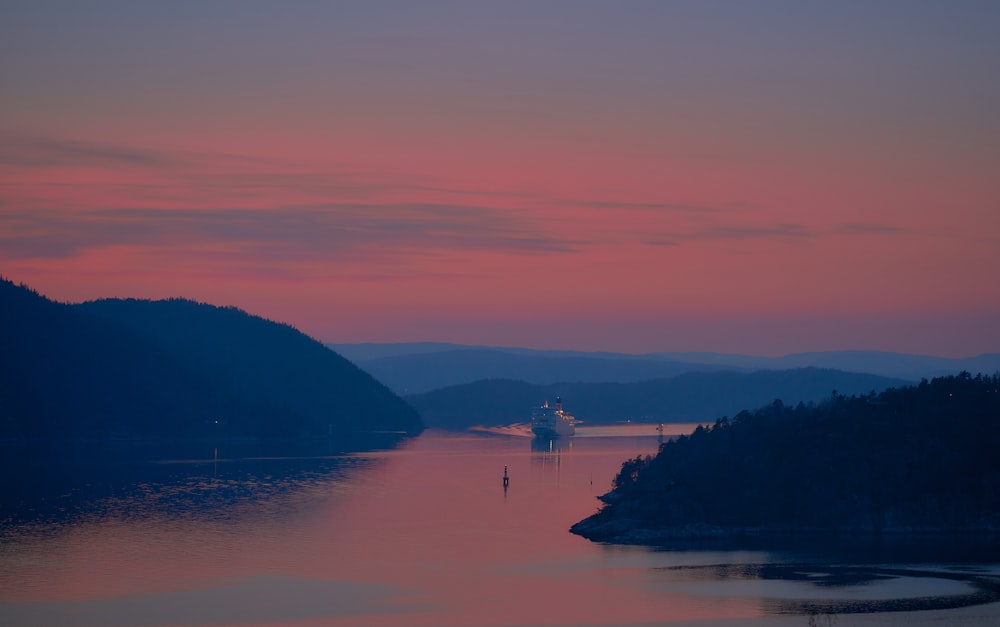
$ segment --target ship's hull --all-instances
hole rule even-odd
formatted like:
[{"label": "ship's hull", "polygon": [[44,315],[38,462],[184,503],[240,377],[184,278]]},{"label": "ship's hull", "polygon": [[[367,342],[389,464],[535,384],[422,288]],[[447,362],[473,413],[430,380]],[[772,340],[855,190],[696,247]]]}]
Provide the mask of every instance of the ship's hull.
[{"label": "ship's hull", "polygon": [[554,408],[547,401],[540,407],[535,409],[532,414],[531,428],[535,436],[541,438],[552,438],[564,436],[570,436],[575,434],[575,420],[573,416],[563,410],[560,398],[557,397]]},{"label": "ship's hull", "polygon": [[575,435],[575,422],[572,417],[556,416],[547,416],[533,420],[532,425],[532,431],[535,436],[542,438],[549,438]]}]

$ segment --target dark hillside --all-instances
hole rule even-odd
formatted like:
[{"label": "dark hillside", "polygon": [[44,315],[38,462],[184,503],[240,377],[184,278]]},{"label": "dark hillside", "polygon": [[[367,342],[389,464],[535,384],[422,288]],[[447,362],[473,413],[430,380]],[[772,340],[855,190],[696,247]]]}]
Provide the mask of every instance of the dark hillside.
[{"label": "dark hillside", "polygon": [[0,438],[170,438],[248,436],[254,437],[335,436],[377,431],[417,432],[423,427],[415,410],[377,381],[325,347],[288,326],[273,323],[232,308],[221,308],[184,301],[103,301],[72,306],[50,301],[28,288],[0,279]]},{"label": "dark hillside", "polygon": [[392,430],[414,433],[422,428],[420,418],[413,408],[369,375],[321,344],[290,326],[269,321],[232,307],[222,308],[180,299],[157,301],[108,299],[75,305],[78,310],[113,321],[152,339],[179,362],[199,370],[239,398],[295,416],[320,432],[337,434],[357,431]]},{"label": "dark hillside", "polygon": [[871,532],[1000,530],[1000,458],[995,451],[1000,439],[1000,375],[974,377],[966,373],[861,396],[835,395],[818,405],[787,406],[778,401],[755,411],[742,411],[731,420],[722,417],[712,426],[663,445],[656,456],[625,461],[602,511],[574,526],[573,531],[591,539],[611,541],[643,541],[696,534],[733,535],[747,532],[847,530]]},{"label": "dark hillside", "polygon": [[554,399],[555,395],[547,397],[547,387],[509,379],[493,379],[473,382],[406,397],[417,409],[429,427],[460,430],[479,425],[486,426],[503,425],[529,421],[532,409],[548,399]]},{"label": "dark hillside", "polygon": [[0,434],[4,437],[131,437],[143,435],[182,436],[206,433],[220,416],[247,417],[248,405],[230,402],[215,390],[205,377],[180,363],[148,338],[109,322],[46,299],[27,288],[0,279]]},{"label": "dark hillside", "polygon": [[543,385],[564,381],[603,382],[632,382],[670,377],[684,372],[722,370],[722,367],[639,357],[604,357],[599,354],[564,355],[557,352],[548,353],[538,352],[518,353],[510,349],[462,348],[425,353],[396,355],[360,361],[360,365],[400,394],[414,394],[486,379],[513,379]]},{"label": "dark hillside", "polygon": [[637,354],[556,350],[432,343],[367,344],[330,344],[331,348],[358,365],[400,394],[415,394],[486,379],[512,379],[542,385],[564,382],[590,382],[631,383],[667,378],[690,372],[750,372],[764,370],[789,370],[810,368],[876,375],[909,384],[928,378],[950,375],[961,371],[992,372],[1000,370],[1000,354],[982,354],[974,357],[954,358],[865,350],[852,350],[797,353],[776,357],[698,352],[664,352]]},{"label": "dark hillside", "polygon": [[559,396],[566,400],[568,410],[587,424],[605,424],[628,420],[646,422],[706,422],[720,415],[734,413],[745,407],[758,407],[780,397],[787,404],[815,401],[828,397],[833,390],[849,394],[858,394],[900,385],[906,382],[872,375],[811,368],[784,371],[734,372],[692,372],[669,378],[633,383],[561,383],[544,386],[509,380],[488,380],[450,387],[407,397],[430,426],[454,429],[480,425],[496,425],[528,421],[532,407]]}]

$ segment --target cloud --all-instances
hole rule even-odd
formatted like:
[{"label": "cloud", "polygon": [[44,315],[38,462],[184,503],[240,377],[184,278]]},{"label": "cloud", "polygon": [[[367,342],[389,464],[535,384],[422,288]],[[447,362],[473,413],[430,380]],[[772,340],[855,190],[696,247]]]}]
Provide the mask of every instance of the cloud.
[{"label": "cloud", "polygon": [[[0,165],[30,171],[71,167],[100,167],[115,170],[126,168],[145,169],[148,176],[141,183],[118,181],[101,183],[106,186],[154,197],[166,196],[170,190],[182,189],[185,194],[195,191],[209,196],[254,197],[264,192],[293,192],[300,196],[363,198],[398,192],[512,200],[537,199],[537,194],[514,190],[464,189],[442,185],[427,177],[381,172],[365,172],[346,169],[339,170],[285,160],[224,153],[210,153],[147,148],[118,143],[13,133],[0,133]],[[19,183],[16,176],[6,181],[0,178],[0,186],[13,187]],[[57,177],[49,185],[63,185]]]},{"label": "cloud", "polygon": [[[580,245],[556,234],[516,205],[534,195],[508,191],[474,191],[450,188],[423,177],[319,169],[316,164],[302,164],[221,154],[203,154],[139,148],[107,142],[7,134],[0,137],[0,187],[0,255],[9,258],[70,258],[89,250],[118,246],[205,251],[214,248],[252,261],[253,256],[288,259],[364,259],[484,251],[532,255],[565,254]],[[96,179],[86,173],[66,178],[66,168],[104,167],[108,174]]]},{"label": "cloud", "polygon": [[860,236],[865,235],[887,235],[906,234],[908,230],[900,227],[878,223],[846,223],[827,229],[809,228],[804,225],[791,223],[781,223],[770,225],[736,225],[722,224],[695,229],[661,233],[654,237],[647,234],[648,239],[643,240],[643,244],[650,246],[676,246],[687,242],[702,241],[742,241],[780,239],[787,241],[795,241],[827,237],[833,235]]},{"label": "cloud", "polygon": [[122,246],[187,248],[194,247],[214,247],[251,256],[291,259],[355,256],[390,253],[416,255],[446,252],[495,251],[513,254],[547,255],[572,251],[574,244],[549,235],[521,216],[498,208],[451,204],[413,204],[399,203],[365,204],[332,203],[323,205],[257,209],[203,209],[123,208],[77,212],[29,211],[0,213],[0,248],[10,257],[70,257],[86,249]]},{"label": "cloud", "polygon": [[[257,259],[349,262],[412,259],[423,256],[459,256],[478,251],[517,255],[553,255],[579,251],[590,245],[639,244],[654,247],[674,247],[694,242],[771,240],[796,241],[831,235],[893,234],[903,229],[874,222],[848,223],[822,230],[795,223],[755,223],[749,203],[735,202],[719,206],[694,202],[633,202],[606,197],[598,200],[548,198],[518,191],[464,190],[441,185],[433,179],[388,173],[321,170],[316,165],[217,153],[195,153],[141,148],[107,142],[11,134],[0,136],[0,165],[11,168],[0,182],[0,255],[10,259],[71,258],[87,251],[115,246],[178,251],[253,264]],[[111,175],[95,181],[86,175],[66,180],[57,168],[103,166]],[[580,221],[580,211],[589,209],[608,218],[599,229]],[[580,228],[567,228],[567,221],[580,224]],[[140,168],[140,177],[127,174]],[[554,213],[543,208],[562,208]]]},{"label": "cloud", "polygon": [[152,168],[176,167],[185,163],[178,155],[161,151],[137,148],[111,143],[18,134],[0,135],[0,164],[14,166],[37,168],[87,165],[110,166],[134,166]]},{"label": "cloud", "polygon": [[906,233],[906,229],[890,225],[878,223],[846,223],[835,228],[835,233],[846,235],[886,234]]},{"label": "cloud", "polygon": [[680,203],[652,203],[603,200],[601,201],[570,201],[577,206],[598,209],[612,209],[667,212],[684,213],[713,213],[725,211],[724,209],[707,205]]},{"label": "cloud", "polygon": [[668,247],[680,245],[677,241],[663,240],[647,240],[642,243],[648,246],[659,247]]},{"label": "cloud", "polygon": [[756,226],[734,226],[726,225],[714,226],[689,233],[691,239],[745,240],[779,238],[788,239],[795,239],[816,237],[814,233],[801,225],[785,223],[776,225]]}]

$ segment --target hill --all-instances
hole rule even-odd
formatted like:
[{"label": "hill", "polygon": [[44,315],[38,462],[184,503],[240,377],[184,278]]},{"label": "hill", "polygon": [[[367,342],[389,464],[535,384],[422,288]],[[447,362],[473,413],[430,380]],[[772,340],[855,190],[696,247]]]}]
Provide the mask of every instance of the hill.
[{"label": "hill", "polygon": [[181,300],[158,301],[108,300],[72,305],[53,302],[25,287],[0,279],[0,437],[57,438],[113,438],[344,435],[383,430],[414,433],[423,428],[416,410],[356,366],[293,328],[256,317],[234,308],[222,308]]},{"label": "hill", "polygon": [[818,405],[790,407],[777,401],[756,411],[746,411],[663,445],[657,455],[625,461],[602,510],[574,526],[572,531],[596,541],[647,542],[687,536],[734,536],[751,533],[811,531],[894,532],[929,531],[1000,531],[1000,459],[995,450],[1000,434],[1000,375],[973,377],[964,373],[911,386],[858,396],[835,395]]},{"label": "hill", "polygon": [[587,424],[605,424],[629,420],[647,422],[707,422],[720,415],[734,413],[745,407],[757,407],[779,398],[789,404],[818,401],[829,396],[834,389],[847,394],[858,394],[903,384],[904,381],[869,375],[811,368],[783,371],[685,373],[670,378],[634,383],[565,383],[538,385],[512,380],[485,380],[407,396],[429,426],[452,429],[461,429],[476,425],[490,426],[528,421],[532,407],[559,396],[563,397],[568,410]]},{"label": "hill", "polygon": [[[150,432],[179,436],[199,431],[216,419],[226,404],[204,376],[182,365],[148,338],[46,299],[31,290],[0,279],[0,433],[4,437],[79,437],[99,435],[124,437]],[[250,409],[234,403],[233,412]]]},{"label": "hill", "polygon": [[1000,354],[988,354],[959,359],[876,351],[838,351],[799,353],[776,357],[697,352],[650,353],[641,355],[605,352],[553,351],[506,347],[475,346],[441,343],[367,344],[333,344],[329,346],[371,373],[399,394],[414,394],[484,379],[514,379],[544,385],[567,381],[629,383],[669,377],[688,372],[779,370],[814,368],[871,374],[915,383],[922,379],[953,374],[960,371],[989,372],[1000,370]]},{"label": "hill", "polygon": [[80,310],[113,321],[153,339],[181,363],[197,368],[223,389],[258,406],[269,407],[303,420],[320,433],[386,430],[414,432],[422,428],[419,416],[412,408],[375,379],[347,360],[290,326],[272,322],[231,307],[222,308],[180,299],[149,301],[129,299],[94,301],[75,306]]},{"label": "hill", "polygon": [[524,353],[503,349],[460,348],[452,350],[437,350],[433,352],[395,355],[359,361],[364,368],[400,394],[415,394],[454,385],[486,379],[515,379],[537,384],[548,384],[565,381],[608,382],[631,382],[668,377],[691,371],[720,370],[719,366],[691,364],[655,359],[592,356],[587,354],[537,353]]}]

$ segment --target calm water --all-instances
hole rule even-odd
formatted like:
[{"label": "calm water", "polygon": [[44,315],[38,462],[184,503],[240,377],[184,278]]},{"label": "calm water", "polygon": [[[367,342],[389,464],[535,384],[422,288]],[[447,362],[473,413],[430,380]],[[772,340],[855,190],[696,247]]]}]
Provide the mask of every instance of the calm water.
[{"label": "calm water", "polygon": [[[0,622],[4,626],[261,625],[329,626],[568,625],[828,625],[1000,625],[997,585],[1000,566],[987,555],[927,544],[927,550],[884,550],[875,561],[854,551],[858,545],[827,543],[826,550],[665,550],[597,545],[567,532],[569,525],[594,512],[624,458],[655,452],[659,440],[650,426],[584,428],[568,442],[541,446],[515,427],[503,433],[450,434],[431,431],[393,450],[345,456],[322,453],[270,455],[208,451],[146,461],[108,461],[90,475],[19,460],[4,498],[7,505],[0,528]],[[503,466],[509,467],[510,488],[502,489]],[[60,472],[60,479],[32,480]]]}]

